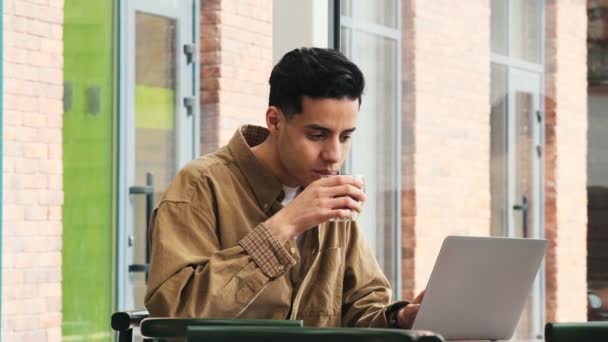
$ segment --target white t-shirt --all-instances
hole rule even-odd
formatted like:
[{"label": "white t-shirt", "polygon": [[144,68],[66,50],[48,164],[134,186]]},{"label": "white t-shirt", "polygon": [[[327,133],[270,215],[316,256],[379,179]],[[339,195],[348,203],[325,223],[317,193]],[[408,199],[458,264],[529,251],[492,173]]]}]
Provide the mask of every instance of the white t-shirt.
[{"label": "white t-shirt", "polygon": [[294,199],[298,192],[299,187],[289,187],[285,185],[282,185],[285,196],[281,203],[284,207]]},{"label": "white t-shirt", "polygon": [[[281,203],[284,207],[288,204],[296,197],[299,192],[300,187],[289,187],[285,185],[282,185],[285,196]],[[295,236],[295,237],[298,248],[301,253],[301,235],[300,235]]]}]

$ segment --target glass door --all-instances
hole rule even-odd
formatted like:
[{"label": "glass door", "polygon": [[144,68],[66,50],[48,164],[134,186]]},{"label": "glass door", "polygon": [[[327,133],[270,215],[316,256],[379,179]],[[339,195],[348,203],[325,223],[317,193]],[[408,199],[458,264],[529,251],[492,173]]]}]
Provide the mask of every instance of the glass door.
[{"label": "glass door", "polygon": [[121,94],[119,117],[119,183],[117,257],[117,296],[119,309],[143,309],[149,263],[148,226],[150,215],[178,170],[196,155],[198,99],[195,85],[196,67],[195,25],[194,19],[198,13],[196,1],[172,0],[131,0],[123,2],[121,28]]},{"label": "glass door", "polygon": [[[542,195],[542,130],[543,124],[541,108],[541,79],[538,73],[511,68],[509,78],[507,133],[507,172],[508,176],[507,193],[507,236],[517,238],[540,238],[544,236],[542,229],[542,216],[543,212]],[[534,338],[542,334],[543,325],[544,299],[541,285],[543,270],[541,270],[533,287],[530,297],[522,314],[516,335],[519,338]]]}]

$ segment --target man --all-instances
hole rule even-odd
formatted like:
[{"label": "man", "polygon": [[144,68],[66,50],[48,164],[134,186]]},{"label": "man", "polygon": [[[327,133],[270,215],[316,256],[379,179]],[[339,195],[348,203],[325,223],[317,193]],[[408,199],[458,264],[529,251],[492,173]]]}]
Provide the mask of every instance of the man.
[{"label": "man", "polygon": [[266,127],[244,126],[236,132],[229,144],[216,152],[193,161],[178,173],[153,215],[151,223],[151,266],[145,303],[152,316],[302,319],[307,326],[411,327],[422,297],[418,296],[413,303],[405,302],[390,303],[390,285],[380,269],[355,222],[331,219],[348,218],[353,211],[360,212],[365,198],[360,180],[337,174],[349,152],[364,87],[364,78],[359,68],[337,51],[317,48],[295,49],[284,56],[271,72],[269,106],[266,112]]}]

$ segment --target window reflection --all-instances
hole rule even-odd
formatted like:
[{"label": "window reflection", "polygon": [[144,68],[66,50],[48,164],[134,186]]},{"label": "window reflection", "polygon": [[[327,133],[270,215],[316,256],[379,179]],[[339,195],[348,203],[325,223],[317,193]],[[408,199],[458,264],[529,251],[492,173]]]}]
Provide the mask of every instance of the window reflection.
[{"label": "window reflection", "polygon": [[[366,88],[358,120],[358,128],[353,141],[349,167],[354,172],[364,174],[366,178],[367,198],[365,209],[360,217],[359,222],[367,240],[375,251],[377,259],[394,288],[397,288],[399,272],[398,267],[396,238],[400,227],[400,212],[397,206],[400,194],[400,179],[399,170],[401,142],[397,132],[400,122],[398,107],[400,97],[398,92],[399,78],[399,42],[400,32],[397,28],[398,24],[399,3],[395,1],[356,1],[348,5],[356,19],[342,24],[340,48],[348,56],[361,68],[366,78]],[[368,24],[385,25],[390,37],[369,31]]]},{"label": "window reflection", "polygon": [[588,128],[587,135],[588,143],[587,166],[587,213],[588,217],[587,240],[587,256],[588,320],[608,320],[608,256],[606,252],[608,245],[608,193],[608,138],[608,34],[606,28],[608,24],[608,7],[606,3],[601,1],[588,1],[587,72],[589,86],[588,91]]},{"label": "window reflection", "polygon": [[507,143],[507,68],[503,65],[491,63],[491,111],[490,115],[491,133],[490,181],[491,199],[491,233],[495,236],[505,236],[507,220],[505,211],[507,206],[507,154],[508,150]]}]

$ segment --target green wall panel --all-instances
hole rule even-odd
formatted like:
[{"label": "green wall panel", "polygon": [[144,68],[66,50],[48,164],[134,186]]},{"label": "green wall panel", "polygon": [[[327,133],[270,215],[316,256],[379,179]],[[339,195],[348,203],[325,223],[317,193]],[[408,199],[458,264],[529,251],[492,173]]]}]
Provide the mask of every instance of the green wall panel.
[{"label": "green wall panel", "polygon": [[64,198],[63,217],[63,263],[62,267],[63,311],[62,333],[65,341],[110,341],[112,337],[109,320],[113,307],[113,243],[114,221],[113,217],[114,193],[113,188],[114,160],[113,156],[114,82],[113,58],[114,54],[113,15],[113,0],[64,0],[64,80],[67,92],[63,125]]},{"label": "green wall panel", "polygon": [[136,128],[149,128],[167,130],[173,130],[175,125],[175,115],[168,115],[168,113],[173,114],[175,111],[175,92],[170,88],[155,87],[138,85],[135,87],[136,99],[135,108],[137,108],[136,115]]}]

